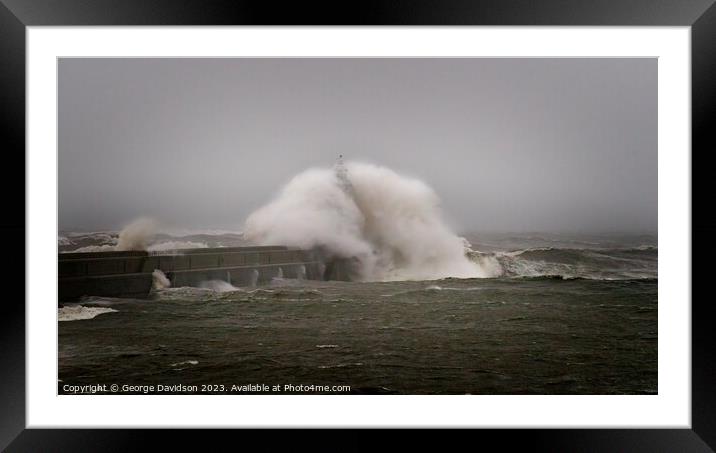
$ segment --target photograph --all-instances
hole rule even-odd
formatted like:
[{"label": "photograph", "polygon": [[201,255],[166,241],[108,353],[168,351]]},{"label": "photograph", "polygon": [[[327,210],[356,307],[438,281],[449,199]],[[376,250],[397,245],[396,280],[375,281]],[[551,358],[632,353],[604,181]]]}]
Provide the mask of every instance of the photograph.
[{"label": "photograph", "polygon": [[261,57],[58,57],[57,62],[57,308],[57,340],[57,394],[62,395],[444,395],[658,395],[658,68],[658,57],[629,57]]}]

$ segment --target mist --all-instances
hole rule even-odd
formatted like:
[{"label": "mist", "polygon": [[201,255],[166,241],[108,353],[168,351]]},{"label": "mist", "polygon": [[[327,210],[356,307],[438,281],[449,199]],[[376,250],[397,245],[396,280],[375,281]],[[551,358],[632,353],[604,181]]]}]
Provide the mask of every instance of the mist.
[{"label": "mist", "polygon": [[341,153],[349,160],[379,165],[430,187],[448,231],[656,232],[657,217],[657,59],[63,59],[59,61],[59,126],[58,153],[60,230],[118,230],[140,216],[157,219],[165,226],[243,230],[249,216],[281,195],[290,180],[310,168],[330,168]]}]

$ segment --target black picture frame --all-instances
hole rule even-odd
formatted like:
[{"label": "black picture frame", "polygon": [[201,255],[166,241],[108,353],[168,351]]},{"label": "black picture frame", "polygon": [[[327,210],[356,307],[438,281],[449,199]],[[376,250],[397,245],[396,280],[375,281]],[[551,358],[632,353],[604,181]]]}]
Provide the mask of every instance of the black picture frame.
[{"label": "black picture frame", "polygon": [[[692,294],[709,281],[710,266],[700,266],[695,258],[709,256],[716,248],[710,236],[716,231],[716,214],[711,210],[695,211],[695,205],[713,194],[713,179],[696,173],[709,171],[704,163],[709,151],[716,149],[709,119],[716,117],[716,7],[713,0],[551,0],[435,1],[409,0],[322,4],[317,2],[287,2],[284,6],[265,1],[137,0],[96,0],[89,2],[78,0],[0,0],[0,121],[5,177],[0,179],[6,204],[0,223],[5,238],[22,238],[25,232],[25,197],[14,196],[24,184],[25,154],[25,78],[26,26],[152,25],[431,25],[450,26],[485,25],[632,26],[690,26],[692,41],[692,239],[698,246],[692,253]],[[159,430],[53,430],[25,429],[25,308],[19,301],[24,300],[25,244],[9,239],[5,245],[6,256],[14,256],[5,273],[21,294],[3,299],[0,315],[0,449],[11,451],[128,451],[160,441],[169,449],[169,442],[188,449],[194,445],[219,447],[221,439],[232,432],[173,430],[170,434]],[[478,436],[480,442],[496,440],[502,446],[528,445],[532,449],[547,449],[551,451],[713,451],[716,447],[716,394],[710,386],[716,381],[716,353],[709,297],[692,297],[692,312],[692,429],[630,429],[468,430],[449,434],[451,439]],[[242,432],[242,443],[274,447],[281,441],[313,448],[344,446],[352,449],[376,445],[356,431],[333,430],[329,434],[343,436],[339,441],[323,439],[319,445],[306,431],[291,431],[287,436],[274,436],[262,431]],[[411,431],[410,439],[428,447],[431,441],[444,448],[444,441],[428,439],[424,432]],[[231,442],[222,448],[233,449]]]}]

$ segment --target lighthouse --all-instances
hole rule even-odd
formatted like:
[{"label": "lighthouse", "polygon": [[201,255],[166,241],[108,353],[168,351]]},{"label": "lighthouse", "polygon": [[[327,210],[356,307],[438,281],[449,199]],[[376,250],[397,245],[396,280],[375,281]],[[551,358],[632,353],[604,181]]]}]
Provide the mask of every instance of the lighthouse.
[{"label": "lighthouse", "polygon": [[342,153],[338,158],[334,167],[334,171],[339,185],[344,192],[350,196],[354,195],[353,194],[353,187],[351,183],[349,178],[348,171],[344,163]]}]

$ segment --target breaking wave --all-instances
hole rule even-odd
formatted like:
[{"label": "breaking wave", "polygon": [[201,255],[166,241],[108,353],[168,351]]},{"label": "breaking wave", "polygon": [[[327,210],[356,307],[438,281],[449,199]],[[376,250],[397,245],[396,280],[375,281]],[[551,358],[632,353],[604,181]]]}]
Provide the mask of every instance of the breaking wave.
[{"label": "breaking wave", "polygon": [[147,250],[148,242],[156,233],[158,225],[156,221],[148,218],[139,218],[128,225],[120,232],[115,250],[120,251],[142,251]]},{"label": "breaking wave", "polygon": [[469,252],[471,259],[479,263],[492,263],[499,271],[499,277],[537,277],[571,279],[598,279],[602,280],[629,279],[656,279],[658,274],[658,248],[654,246],[639,246],[631,248],[587,249],[542,247],[513,251],[488,253],[475,251]]},{"label": "breaking wave", "polygon": [[171,286],[171,283],[164,273],[159,269],[155,269],[152,273],[152,288],[155,290],[160,290],[172,287]]},{"label": "breaking wave", "polygon": [[343,165],[340,161],[334,169],[317,168],[306,170],[293,178],[273,201],[251,214],[247,220],[244,231],[246,238],[258,244],[278,244],[319,250],[326,259],[344,259],[350,261],[352,279],[368,281],[403,280],[427,280],[449,277],[468,278],[493,276],[495,269],[469,259],[467,255],[466,241],[452,232],[442,218],[439,199],[433,190],[420,180],[403,176],[385,167],[358,163]]}]

